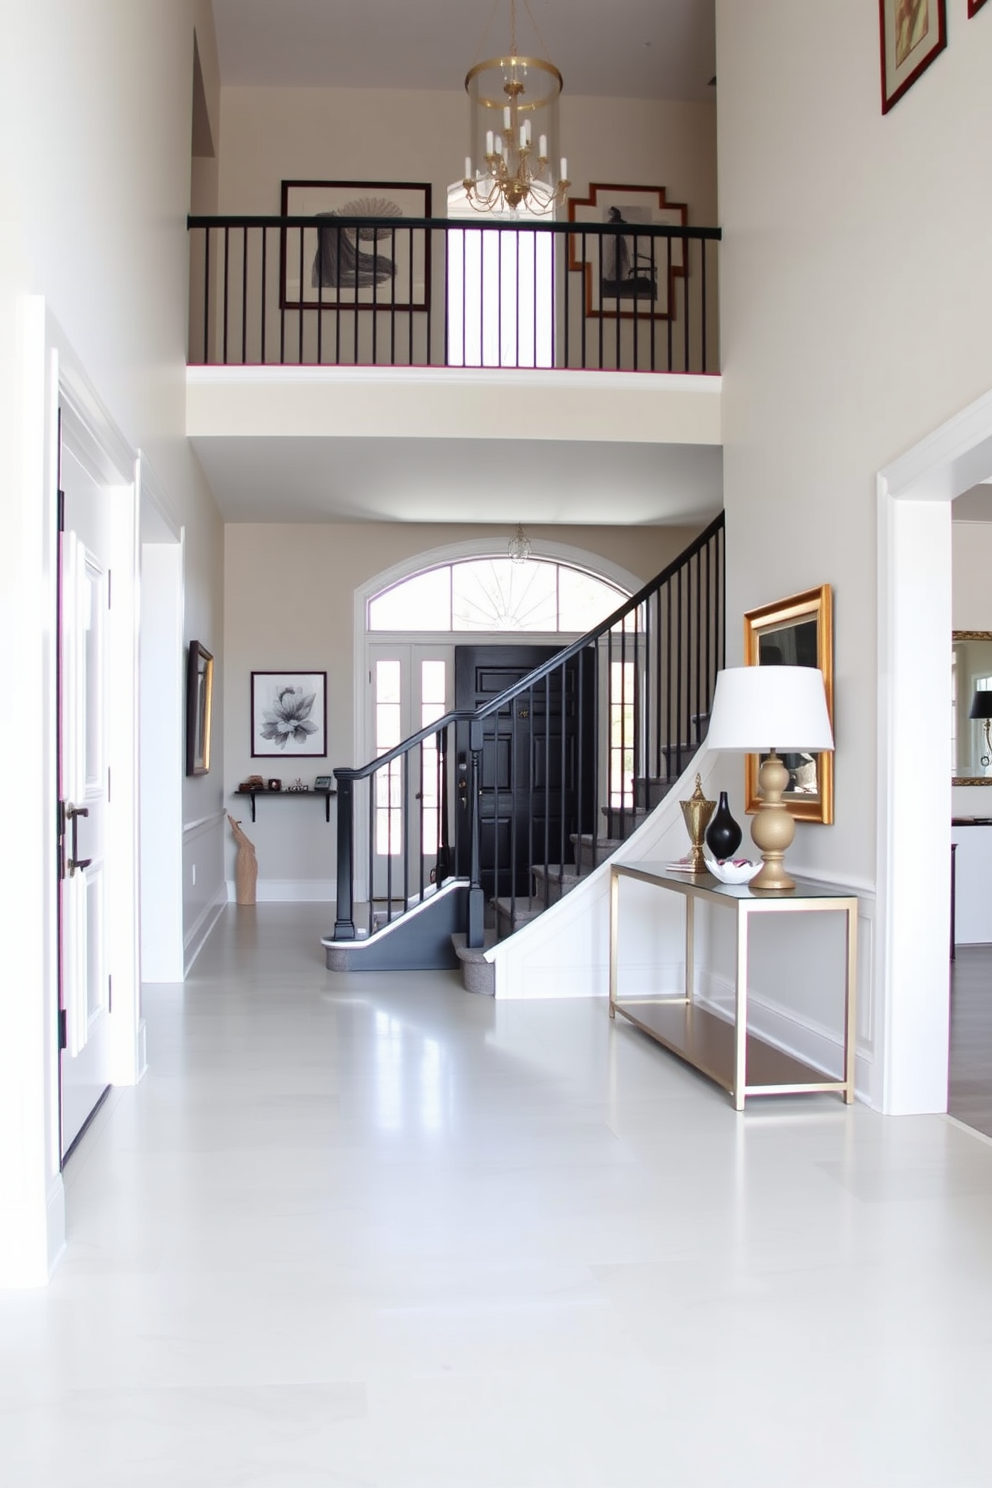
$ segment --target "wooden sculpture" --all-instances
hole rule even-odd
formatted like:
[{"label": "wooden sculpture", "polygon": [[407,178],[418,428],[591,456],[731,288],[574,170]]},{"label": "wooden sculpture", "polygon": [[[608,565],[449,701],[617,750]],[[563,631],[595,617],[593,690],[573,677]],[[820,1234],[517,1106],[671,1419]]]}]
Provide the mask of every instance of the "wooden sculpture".
[{"label": "wooden sculpture", "polygon": [[255,905],[258,868],[254,845],[241,830],[241,823],[228,814],[228,818],[238,847],[235,869],[236,901],[237,905]]}]

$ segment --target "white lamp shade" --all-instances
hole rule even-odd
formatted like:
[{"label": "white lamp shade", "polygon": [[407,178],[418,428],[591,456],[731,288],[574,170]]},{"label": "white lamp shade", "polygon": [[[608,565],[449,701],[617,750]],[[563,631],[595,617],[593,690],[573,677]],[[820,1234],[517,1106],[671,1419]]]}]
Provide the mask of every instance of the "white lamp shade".
[{"label": "white lamp shade", "polygon": [[749,752],[783,752],[832,750],[834,746],[822,671],[810,667],[756,666],[724,669],[718,675],[706,741],[707,747],[715,750]]}]

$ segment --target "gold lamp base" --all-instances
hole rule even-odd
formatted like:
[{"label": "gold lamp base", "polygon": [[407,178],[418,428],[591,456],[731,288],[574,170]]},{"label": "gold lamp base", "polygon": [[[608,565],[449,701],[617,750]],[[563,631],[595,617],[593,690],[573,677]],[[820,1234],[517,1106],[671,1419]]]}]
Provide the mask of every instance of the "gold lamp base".
[{"label": "gold lamp base", "polygon": [[795,823],[783,800],[783,794],[789,779],[789,772],[773,750],[760,766],[758,782],[761,804],[752,824],[751,835],[756,847],[761,851],[763,866],[749,884],[750,889],[758,891],[787,891],[795,888],[795,882],[784,869],[784,857],[794,838]]}]

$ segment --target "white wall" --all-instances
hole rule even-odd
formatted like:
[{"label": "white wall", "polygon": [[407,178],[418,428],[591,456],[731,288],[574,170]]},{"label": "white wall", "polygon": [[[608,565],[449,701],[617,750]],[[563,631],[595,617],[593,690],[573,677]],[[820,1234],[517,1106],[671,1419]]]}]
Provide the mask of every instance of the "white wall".
[{"label": "white wall", "polygon": [[[261,882],[326,884],[335,874],[334,807],[329,827],[315,802],[260,802],[255,823],[250,823],[248,802],[230,798],[239,783],[252,773],[309,781],[336,766],[365,763],[355,759],[354,594],[362,583],[407,558],[452,543],[491,536],[504,551],[509,527],[427,525],[398,523],[336,524],[231,524],[226,527],[225,630],[224,647],[227,673],[224,772],[227,809],[242,820],[257,849]],[[288,761],[250,758],[250,671],[280,669],[328,671],[328,756],[326,760]],[[643,528],[527,527],[534,544],[546,539],[598,554],[647,581],[690,542],[698,529],[655,527]],[[227,877],[233,878],[234,844],[228,840]]]},{"label": "white wall", "polygon": [[[224,87],[221,97],[222,140],[219,211],[278,214],[282,179],[431,182],[434,216],[446,216],[446,187],[461,176],[467,145],[468,103],[459,78],[449,92]],[[669,199],[688,203],[690,225],[713,225],[716,206],[715,108],[710,104],[574,97],[565,90],[561,106],[561,136],[575,195],[594,182],[633,183],[667,186]]]},{"label": "white wall", "polygon": [[[799,826],[794,858],[817,871],[874,883],[876,869],[877,557],[876,472],[992,385],[991,290],[984,247],[992,231],[992,197],[986,188],[992,166],[992,10],[967,20],[965,0],[948,0],[949,47],[887,116],[880,115],[877,7],[852,0],[821,7],[784,0],[717,0],[725,478],[728,537],[728,615],[825,581],[835,586],[836,826]],[[941,973],[940,923],[918,925],[919,954],[932,960],[935,996],[946,998],[946,959]],[[821,990],[812,976],[796,998],[809,1017],[815,1017]],[[935,869],[932,892],[943,896],[944,869]],[[741,644],[730,620],[730,661]]]},{"label": "white wall", "polygon": [[[192,43],[195,22],[214,78],[212,23],[208,0],[105,0],[85,6],[66,0],[7,0],[0,60],[0,191],[4,204],[4,230],[0,237],[0,444],[6,455],[0,506],[7,558],[0,602],[5,634],[19,639],[0,659],[4,695],[17,698],[42,733],[54,730],[50,659],[54,610],[44,524],[45,489],[38,404],[25,411],[20,400],[42,375],[17,331],[26,296],[41,296],[128,445],[146,452],[166,495],[186,527],[188,625],[220,646],[222,557],[220,520],[185,439],[186,212],[189,204]],[[56,790],[50,749],[11,752],[14,732],[7,730],[0,746],[7,779],[18,782],[9,802],[7,830],[18,851],[5,855],[4,892],[0,898],[0,1224],[0,1284],[43,1282],[62,1244],[61,1181],[58,1173],[57,1056],[53,1036],[56,993],[48,951],[53,939],[52,853],[45,825]],[[220,800],[220,773],[187,787],[186,811]]]}]

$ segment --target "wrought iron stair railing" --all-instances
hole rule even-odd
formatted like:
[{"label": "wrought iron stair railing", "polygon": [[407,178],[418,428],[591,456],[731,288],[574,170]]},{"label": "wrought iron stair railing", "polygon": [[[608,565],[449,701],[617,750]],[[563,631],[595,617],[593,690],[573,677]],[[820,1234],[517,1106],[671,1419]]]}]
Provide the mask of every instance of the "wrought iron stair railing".
[{"label": "wrought iron stair railing", "polygon": [[[189,363],[206,365],[563,368],[704,374],[719,371],[717,295],[719,228],[639,223],[508,222],[486,217],[464,219],[198,215],[188,217],[190,260]],[[630,264],[625,278],[611,263]]]},{"label": "wrought iron stair railing", "polygon": [[[678,778],[705,736],[717,673],[725,662],[724,518],[721,512],[678,558],[596,627],[475,711],[452,710],[360,768],[337,767],[337,897],[334,942],[371,937],[414,909],[454,877],[467,883],[466,936],[471,947],[483,945],[487,901],[497,901],[508,925],[555,901],[575,878],[608,856]],[[356,920],[356,880],[365,884],[365,924]]]}]

